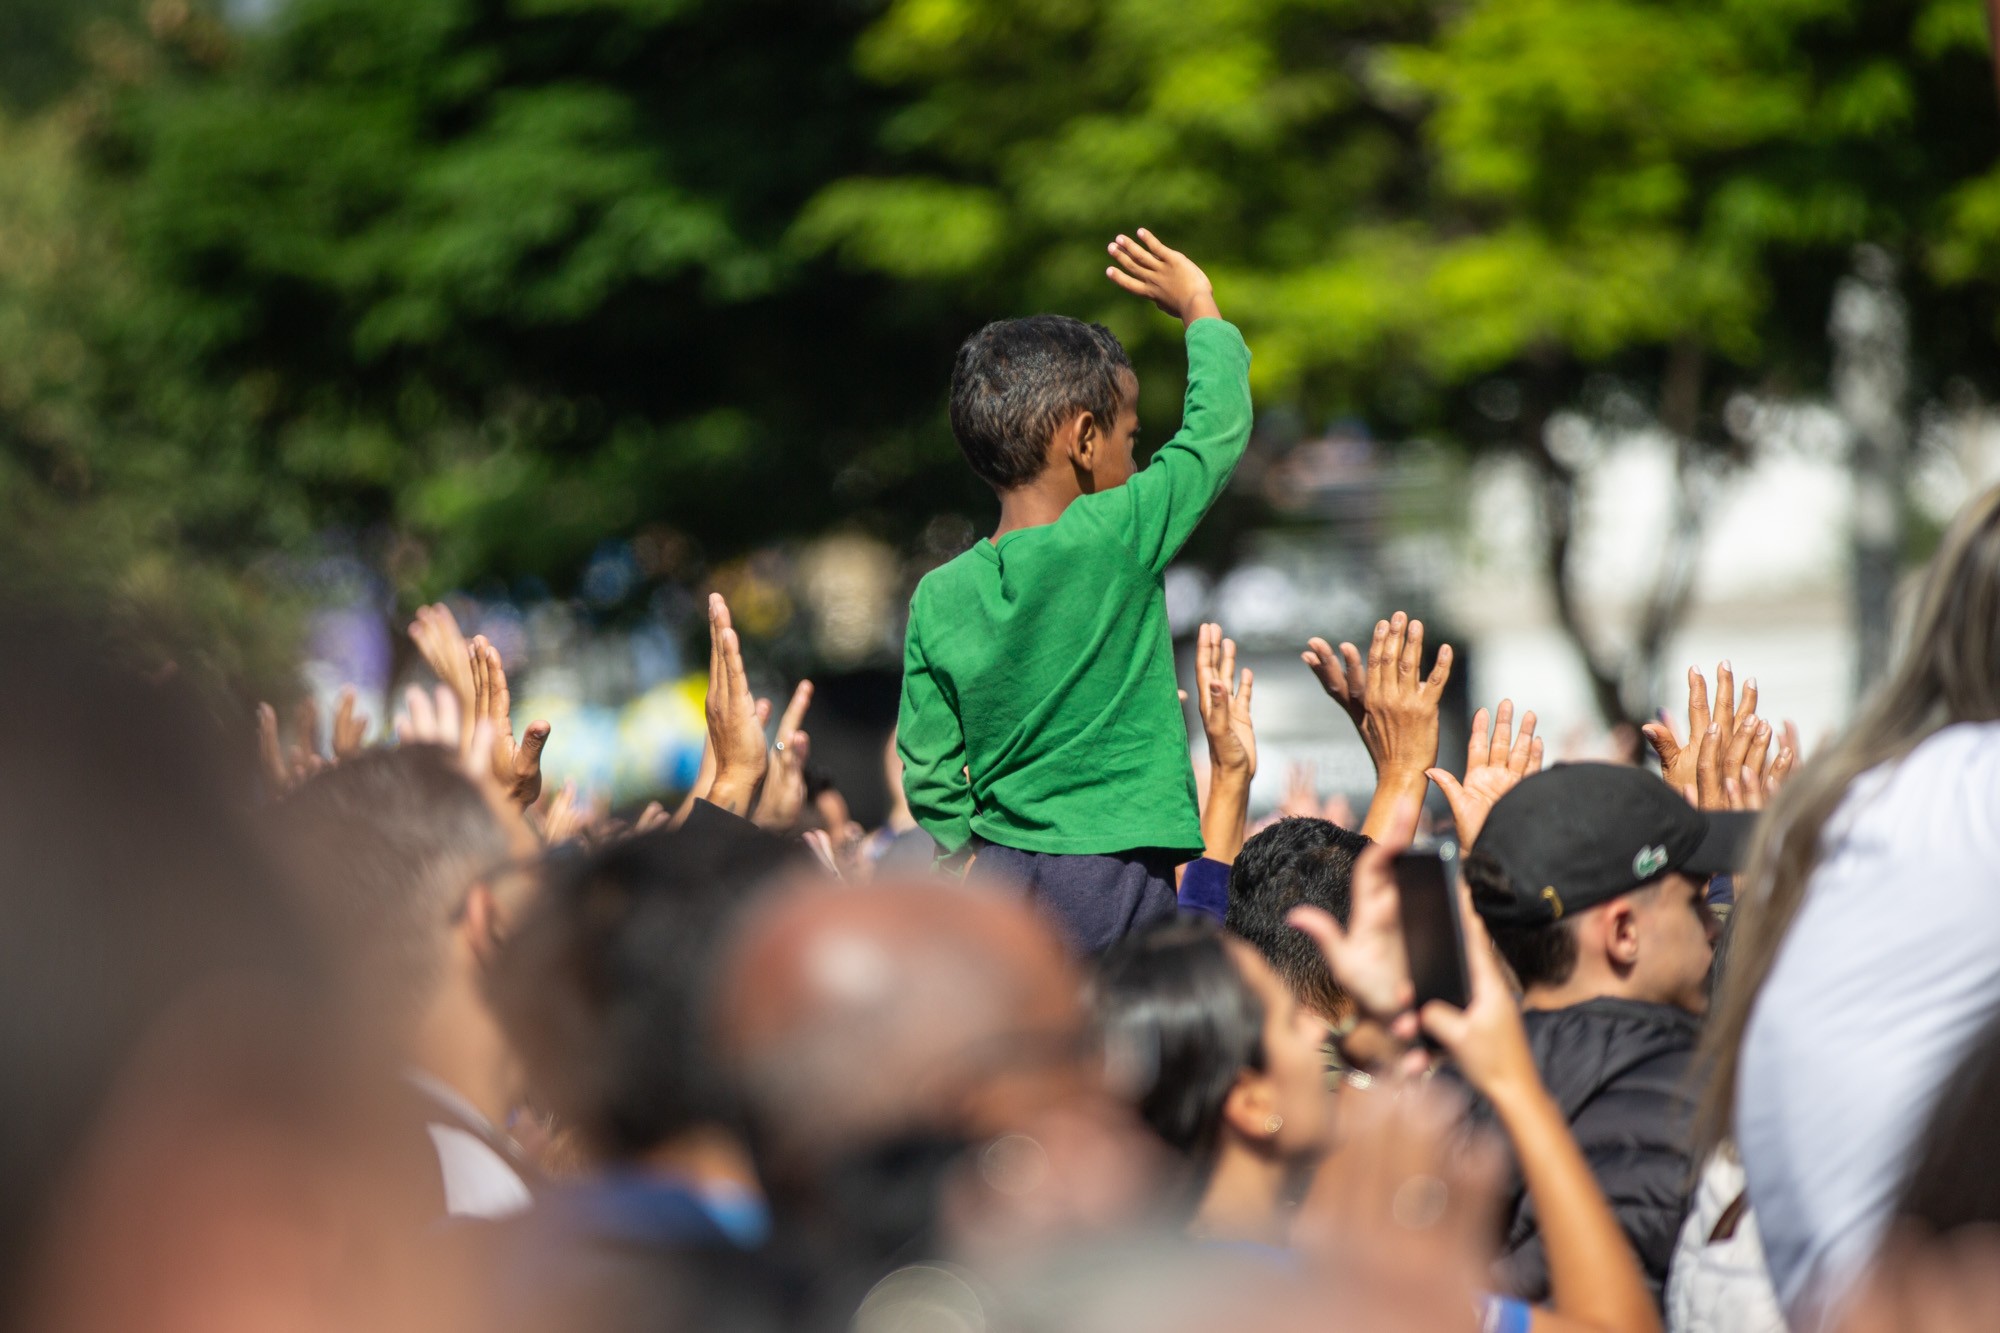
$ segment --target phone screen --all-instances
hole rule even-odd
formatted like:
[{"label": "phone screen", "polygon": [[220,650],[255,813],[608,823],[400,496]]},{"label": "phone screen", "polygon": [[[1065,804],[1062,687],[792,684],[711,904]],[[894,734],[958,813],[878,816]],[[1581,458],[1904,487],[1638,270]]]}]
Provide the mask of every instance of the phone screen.
[{"label": "phone screen", "polygon": [[1434,851],[1410,851],[1399,854],[1393,863],[1399,891],[1402,927],[1417,1007],[1436,999],[1463,1009],[1469,1002],[1469,982],[1458,896],[1451,872],[1454,866]]}]

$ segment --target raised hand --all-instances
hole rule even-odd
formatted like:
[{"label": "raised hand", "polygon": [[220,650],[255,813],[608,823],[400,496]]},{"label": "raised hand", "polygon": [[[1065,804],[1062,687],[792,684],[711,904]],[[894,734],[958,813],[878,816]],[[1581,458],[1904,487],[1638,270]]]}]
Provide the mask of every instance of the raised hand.
[{"label": "raised hand", "polygon": [[[465,743],[469,733],[477,733],[479,718],[473,726],[462,726],[456,696],[447,686],[438,685],[433,693],[413,684],[406,689],[404,710],[395,721],[395,733],[399,742],[405,744],[434,744],[459,749],[463,760],[471,754],[471,747]],[[486,731],[490,743],[491,726]]]},{"label": "raised hand", "polygon": [[1247,823],[1250,781],[1256,770],[1257,756],[1251,706],[1254,678],[1248,667],[1242,670],[1239,682],[1235,666],[1236,644],[1223,636],[1218,624],[1202,624],[1196,644],[1196,698],[1208,744],[1209,777],[1201,808],[1204,857],[1227,864],[1240,852]]},{"label": "raised hand", "polygon": [[1734,691],[1732,667],[1726,659],[1717,666],[1715,703],[1711,710],[1707,682],[1697,667],[1688,669],[1688,730],[1685,742],[1676,734],[1672,721],[1663,714],[1660,721],[1645,724],[1641,729],[1659,757],[1664,779],[1677,791],[1700,787],[1700,750],[1711,726],[1725,747],[1736,732],[1739,714],[1755,714],[1758,695],[1754,678],[1745,681],[1740,707]]},{"label": "raised hand", "polygon": [[1524,713],[1518,735],[1512,733],[1513,707],[1512,699],[1503,699],[1493,713],[1490,735],[1488,711],[1482,708],[1475,714],[1468,743],[1465,779],[1461,781],[1442,768],[1429,769],[1426,776],[1440,788],[1451,808],[1461,847],[1471,847],[1493,805],[1525,776],[1542,770],[1545,743],[1535,733],[1536,717],[1532,710]]},{"label": "raised hand", "polygon": [[[1759,812],[1779,790],[1795,767],[1796,755],[1788,745],[1778,745],[1774,755],[1769,748],[1770,732],[1767,724],[1759,723],[1760,734],[1740,764],[1732,772],[1727,761],[1721,768],[1719,778],[1720,794],[1711,791],[1705,800],[1699,784],[1693,801],[1701,808]],[[1704,763],[1711,744],[1704,742]]]},{"label": "raised hand", "polygon": [[810,737],[800,726],[813,696],[813,684],[808,680],[801,680],[780,720],[767,767],[764,786],[752,816],[754,823],[775,830],[790,830],[795,823],[806,800],[805,767],[810,755]]},{"label": "raised hand", "polygon": [[494,775],[513,800],[524,809],[534,804],[542,790],[541,756],[551,731],[549,722],[537,720],[528,725],[517,744],[511,723],[511,696],[503,664],[496,648],[482,636],[476,636],[470,647],[473,685],[473,717],[490,723],[493,733],[491,760]]},{"label": "raised hand", "polygon": [[1278,810],[1285,817],[1319,818],[1322,810],[1317,785],[1317,766],[1309,762],[1297,761],[1288,766],[1285,794]]},{"label": "raised hand", "polygon": [[1106,248],[1118,265],[1106,268],[1106,276],[1124,290],[1154,302],[1164,311],[1189,325],[1201,318],[1220,318],[1211,284],[1204,272],[1184,255],[1167,247],[1145,228],[1139,228],[1136,241],[1122,233]]},{"label": "raised hand", "polygon": [[1759,757],[1756,761],[1758,767],[1764,767],[1763,755],[1767,754],[1771,728],[1751,713],[1738,713],[1733,731],[1724,733],[1718,723],[1712,722],[1703,735],[1697,754],[1697,807],[1707,810],[1732,809],[1725,792],[1725,781],[1744,785],[1753,748]]},{"label": "raised hand", "polygon": [[331,746],[334,762],[343,762],[358,755],[363,750],[368,724],[368,717],[358,711],[358,701],[354,686],[343,687],[339,696],[331,736]]},{"label": "raised hand", "polygon": [[546,843],[553,845],[580,837],[588,824],[590,811],[587,802],[579,800],[577,785],[573,779],[566,781],[549,801],[542,815],[542,834]]},{"label": "raised hand", "polygon": [[[1337,652],[1323,638],[1315,637],[1308,641],[1308,647],[1300,656],[1320,682],[1325,693],[1345,710],[1366,744],[1365,707],[1368,672],[1361,654],[1352,643],[1342,642]],[[1379,760],[1371,747],[1370,756],[1379,768]]]},{"label": "raised hand", "polygon": [[[418,608],[407,632],[419,653],[441,683],[454,695],[460,717],[480,716],[476,706],[472,652],[452,611],[443,602]],[[461,742],[469,742],[472,729],[466,727]]]},{"label": "raised hand", "polygon": [[327,762],[312,749],[317,713],[309,698],[301,705],[298,726],[299,742],[288,750],[281,742],[276,711],[267,703],[259,703],[257,710],[259,764],[271,795],[284,795],[325,767]]},{"label": "raised hand", "polygon": [[1247,666],[1237,677],[1235,641],[1223,637],[1219,624],[1203,624],[1199,631],[1196,650],[1196,701],[1207,737],[1212,767],[1253,776],[1256,770],[1256,740],[1250,713],[1254,676]]},{"label": "raised hand", "polygon": [[705,711],[708,733],[708,747],[715,760],[715,774],[706,799],[732,813],[747,815],[759,787],[765,779],[769,761],[758,703],[748,684],[737,633],[733,628],[726,602],[720,594],[710,594],[709,603],[711,650]]},{"label": "raised hand", "polygon": [[1439,728],[1439,704],[1454,661],[1450,644],[1440,645],[1429,677],[1419,675],[1424,639],[1424,624],[1399,611],[1376,626],[1367,661],[1363,738],[1377,758],[1378,773],[1416,777],[1420,786],[1423,773],[1436,764]]},{"label": "raised hand", "polygon": [[276,711],[267,703],[259,703],[257,713],[259,767],[273,795],[283,795],[318,773],[361,752],[368,722],[358,711],[356,693],[351,685],[341,690],[331,735],[331,757],[322,754],[318,749],[319,708],[312,694],[305,695],[295,709],[294,742],[288,749],[281,741]]}]

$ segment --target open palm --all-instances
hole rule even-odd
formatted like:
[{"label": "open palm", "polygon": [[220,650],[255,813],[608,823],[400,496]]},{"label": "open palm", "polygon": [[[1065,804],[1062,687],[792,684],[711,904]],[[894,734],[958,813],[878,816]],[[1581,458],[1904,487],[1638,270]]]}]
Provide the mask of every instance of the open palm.
[{"label": "open palm", "polygon": [[1426,774],[1443,792],[1452,811],[1461,846],[1472,847],[1492,807],[1524,777],[1543,768],[1544,741],[1535,736],[1536,718],[1532,711],[1525,712],[1518,735],[1513,732],[1513,701],[1503,699],[1492,714],[1490,735],[1488,710],[1482,708],[1474,715],[1469,742],[1465,777],[1460,780],[1442,768],[1431,768]]}]

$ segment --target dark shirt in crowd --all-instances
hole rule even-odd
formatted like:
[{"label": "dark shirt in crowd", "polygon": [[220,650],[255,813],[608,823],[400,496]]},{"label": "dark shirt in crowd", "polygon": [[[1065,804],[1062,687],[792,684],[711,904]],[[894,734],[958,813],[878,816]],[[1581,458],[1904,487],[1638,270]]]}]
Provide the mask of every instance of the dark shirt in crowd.
[{"label": "dark shirt in crowd", "polygon": [[[1689,1072],[1700,1029],[1698,1019],[1680,1008],[1606,997],[1558,1009],[1526,1011],[1523,1016],[1535,1063],[1638,1257],[1655,1301],[1659,1302],[1691,1189],[1690,1129],[1698,1088],[1690,1084]],[[1513,1180],[1501,1265],[1504,1286],[1523,1299],[1537,1303],[1549,1297],[1548,1265],[1535,1208],[1517,1174]],[[1480,1104],[1475,1114],[1490,1120],[1490,1108]]]}]

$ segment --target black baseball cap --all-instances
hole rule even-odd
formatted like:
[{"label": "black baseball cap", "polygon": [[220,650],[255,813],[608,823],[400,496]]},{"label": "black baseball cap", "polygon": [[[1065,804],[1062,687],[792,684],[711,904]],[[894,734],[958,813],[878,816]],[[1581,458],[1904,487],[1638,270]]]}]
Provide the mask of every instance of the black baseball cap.
[{"label": "black baseball cap", "polygon": [[1672,870],[1699,880],[1736,869],[1747,850],[1753,814],[1698,811],[1653,773],[1627,766],[1581,763],[1560,765],[1524,779],[1495,804],[1477,838],[1472,854],[1495,861],[1510,880],[1513,894],[1503,901],[1475,893],[1475,908],[1490,925],[1518,926],[1546,925],[1639,888]]}]

